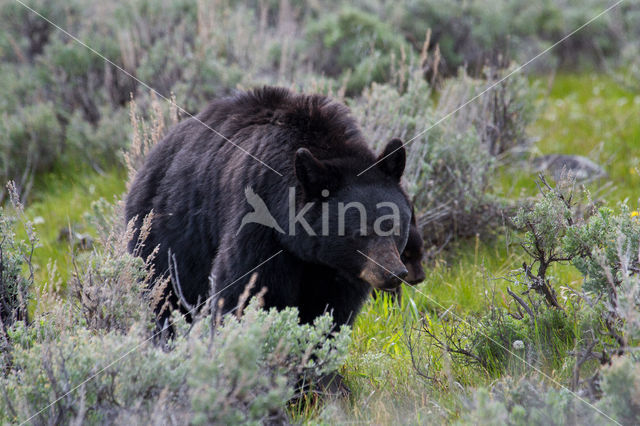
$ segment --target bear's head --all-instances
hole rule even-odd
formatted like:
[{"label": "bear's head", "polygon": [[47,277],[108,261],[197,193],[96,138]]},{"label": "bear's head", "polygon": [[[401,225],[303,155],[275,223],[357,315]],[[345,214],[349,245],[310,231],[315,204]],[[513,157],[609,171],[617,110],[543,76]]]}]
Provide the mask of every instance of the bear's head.
[{"label": "bear's head", "polygon": [[294,161],[295,175],[302,191],[297,203],[304,215],[305,224],[297,221],[292,229],[299,230],[303,238],[297,238],[297,246],[305,259],[333,268],[347,280],[365,282],[377,289],[392,289],[398,287],[408,272],[400,256],[408,240],[411,215],[411,208],[406,195],[399,184],[406,163],[406,154],[401,140],[391,140],[376,160],[375,165],[362,173],[363,169],[372,165],[369,161],[363,162],[361,158],[318,159],[306,148],[297,149]]}]

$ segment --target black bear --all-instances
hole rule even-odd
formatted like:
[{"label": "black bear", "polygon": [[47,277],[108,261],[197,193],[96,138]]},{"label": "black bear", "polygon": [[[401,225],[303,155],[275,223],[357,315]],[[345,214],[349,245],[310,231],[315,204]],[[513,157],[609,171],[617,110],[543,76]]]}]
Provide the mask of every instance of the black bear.
[{"label": "black bear", "polygon": [[[234,311],[251,275],[258,273],[252,294],[264,288],[265,307],[298,307],[302,322],[308,322],[326,311],[332,312],[338,325],[351,323],[372,289],[395,289],[408,272],[400,257],[407,242],[412,212],[408,197],[399,184],[407,156],[400,140],[392,139],[378,157],[373,153],[347,107],[325,96],[296,94],[284,88],[264,87],[214,101],[201,113],[176,125],[151,151],[134,180],[126,201],[126,220],[137,218],[138,229],[144,216],[153,211],[153,222],[141,254],[146,257],[159,245],[159,251],[154,261],[156,274],[167,274],[169,267],[169,251],[175,255],[175,264],[184,299],[193,306],[208,298],[225,313]],[[168,300],[174,307],[177,303],[176,296],[167,290]],[[166,321],[166,310],[158,319]]]}]

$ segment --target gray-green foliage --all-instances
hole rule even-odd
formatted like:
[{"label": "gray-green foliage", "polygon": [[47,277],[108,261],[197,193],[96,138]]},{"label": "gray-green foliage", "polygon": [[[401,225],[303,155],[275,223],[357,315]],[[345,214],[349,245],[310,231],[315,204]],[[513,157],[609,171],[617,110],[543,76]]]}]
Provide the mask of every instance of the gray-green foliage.
[{"label": "gray-green foliage", "polygon": [[382,21],[376,16],[351,7],[346,7],[334,14],[330,14],[317,22],[311,22],[306,31],[306,37],[308,45],[309,56],[317,70],[333,77],[343,77],[346,72],[349,78],[347,85],[348,93],[357,94],[372,82],[381,82],[390,80],[393,62],[409,52],[411,48],[405,40],[388,24]]},{"label": "gray-green foliage", "polygon": [[16,247],[15,235],[13,230],[14,220],[11,216],[7,216],[4,211],[0,208],[0,251],[0,318],[3,327],[12,325],[16,320],[20,319],[21,313],[24,314],[27,300],[19,300],[25,292],[24,288],[27,281],[22,273],[22,266],[25,260],[23,250],[20,246]]},{"label": "gray-green foliage", "polygon": [[79,161],[90,166],[98,171],[109,168],[113,165],[122,163],[122,153],[130,136],[130,125],[127,111],[123,109],[114,110],[102,106],[99,120],[94,126],[86,121],[77,110],[69,118],[66,129],[66,135],[65,151],[61,158],[64,162],[71,163]]},{"label": "gray-green foliage", "polygon": [[602,372],[603,378],[602,382],[603,398],[598,404],[601,409],[612,416],[619,422],[624,425],[634,425],[640,423],[640,364],[635,354],[617,359],[611,365],[604,368]]},{"label": "gray-green foliage", "polygon": [[632,217],[630,210],[626,205],[621,205],[617,214],[611,208],[601,208],[585,222],[568,230],[563,242],[564,249],[568,256],[572,258],[572,262],[585,278],[583,289],[599,293],[608,292],[612,286],[619,286],[628,275],[637,271],[639,259],[637,257],[640,240],[640,222],[636,217]]},{"label": "gray-green foliage", "polygon": [[[13,213],[8,213],[0,206],[0,370],[4,369],[7,364],[11,362],[10,353],[11,344],[7,334],[9,329],[18,321],[29,322],[29,303],[33,286],[33,266],[31,262],[32,252],[39,243],[31,222],[25,221],[23,207],[18,198],[15,185],[12,181],[7,186],[10,195]],[[21,222],[27,235],[27,241],[16,239],[16,226]]]},{"label": "gray-green foliage", "polygon": [[[477,0],[452,2],[444,0],[408,0],[400,8],[396,2],[376,8],[381,16],[388,16],[393,23],[401,28],[415,40],[421,40],[427,28],[432,29],[434,42],[439,44],[444,61],[442,68],[444,72],[455,73],[458,66],[465,65],[472,70],[480,71],[487,62],[498,64],[506,58],[524,62],[596,16],[613,3],[603,0],[568,0],[556,1],[548,0],[533,2],[522,0]],[[620,8],[594,21],[532,65],[543,69],[558,65],[564,67],[592,67],[603,58],[615,58],[621,48],[627,44],[623,38],[624,34],[629,34],[637,21],[637,5],[625,2]]]},{"label": "gray-green foliage", "polygon": [[[594,382],[599,382],[604,395],[597,405],[604,412],[623,424],[637,424],[639,402],[637,388],[640,377],[635,354],[640,333],[640,280],[638,276],[640,228],[637,212],[632,213],[626,205],[620,205],[616,211],[607,207],[587,208],[586,217],[576,208],[573,191],[565,184],[543,191],[542,197],[531,209],[521,211],[515,222],[527,230],[523,246],[539,268],[546,268],[556,262],[570,262],[583,277],[583,288],[572,291],[573,295],[562,303],[553,306],[560,316],[561,309],[572,313],[578,326],[568,334],[575,333],[576,349],[565,354],[575,357],[572,387],[582,384],[593,398]],[[547,286],[558,288],[562,283],[544,273],[535,275],[525,272],[525,282],[529,289],[537,289],[542,280]],[[598,360],[587,369],[592,378],[579,381],[582,364],[589,365],[588,360]]]},{"label": "gray-green foliage", "polygon": [[484,425],[503,424],[512,426],[521,425],[555,425],[574,424],[589,425],[602,424],[605,419],[589,405],[579,400],[566,388],[557,389],[544,384],[539,378],[535,377],[529,379],[516,379],[508,378],[501,380],[489,387],[476,390],[472,398],[468,403],[467,411],[462,415],[458,425]]},{"label": "gray-green foliage", "polygon": [[285,417],[283,409],[287,401],[299,394],[300,379],[312,384],[323,375],[336,371],[345,360],[349,339],[349,328],[344,328],[333,333],[333,322],[328,315],[317,318],[312,325],[299,325],[297,310],[290,307],[279,313],[274,308],[267,312],[260,309],[255,301],[248,306],[240,322],[230,316],[211,342],[201,339],[196,344],[191,368],[199,373],[190,376],[187,381],[191,394],[191,407],[194,412],[192,422],[200,424],[212,424],[262,423]]},{"label": "gray-green foliage", "polygon": [[516,225],[525,231],[522,246],[543,269],[555,262],[568,261],[584,276],[583,290],[600,294],[608,294],[615,307],[617,295],[616,289],[624,280],[637,272],[638,264],[637,254],[640,242],[640,222],[637,218],[637,213],[632,214],[625,204],[620,205],[616,214],[613,209],[606,207],[591,210],[589,218],[583,218],[576,210],[572,201],[573,193],[569,186],[560,182],[557,188],[542,192],[541,198],[530,208],[522,209],[514,219]]},{"label": "gray-green foliage", "polygon": [[[92,424],[111,422],[119,424],[143,423],[149,421],[166,424],[254,424],[287,419],[286,407],[289,400],[305,391],[301,386],[315,383],[325,375],[334,373],[344,362],[350,340],[350,329],[335,330],[330,315],[317,318],[313,324],[300,325],[296,308],[264,311],[258,299],[253,299],[238,318],[232,315],[213,321],[210,314],[198,316],[191,325],[176,311],[173,317],[175,338],[163,345],[153,325],[154,292],[147,290],[149,264],[129,254],[126,245],[132,235],[132,229],[121,223],[119,209],[100,201],[94,205],[91,215],[101,235],[93,252],[74,260],[76,271],[66,292],[46,284],[39,290],[30,287],[21,267],[25,247],[13,243],[13,220],[0,211],[0,226],[4,264],[1,303],[10,302],[9,315],[2,315],[3,326],[0,330],[0,423],[28,422],[38,424],[78,422]],[[26,315],[27,297],[35,301],[31,320],[13,314],[19,309]],[[149,224],[144,223],[141,236]]]},{"label": "gray-green foliage", "polygon": [[515,63],[503,69],[492,67],[484,67],[480,76],[475,78],[461,70],[456,78],[447,79],[443,84],[437,109],[440,116],[446,116],[453,111],[459,110],[447,119],[449,126],[455,129],[456,133],[463,133],[475,129],[481,142],[492,156],[498,156],[507,153],[520,153],[528,149],[532,142],[527,134],[527,128],[533,121],[536,115],[535,101],[539,93],[537,85],[532,83],[519,71]]},{"label": "gray-green foliage", "polygon": [[622,330],[623,323],[637,306],[638,299],[637,278],[639,260],[640,226],[636,212],[632,213],[626,205],[621,204],[616,213],[612,208],[588,206],[585,213],[576,204],[574,189],[571,182],[560,182],[555,188],[542,181],[546,188],[541,190],[541,196],[531,207],[522,209],[514,219],[514,223],[525,231],[522,246],[531,259],[531,265],[538,265],[535,272],[525,262],[523,284],[544,296],[547,304],[559,309],[563,308],[556,297],[557,286],[563,285],[547,275],[548,270],[554,263],[570,262],[583,277],[582,299],[589,302],[591,308],[598,304],[607,315],[606,323],[610,328],[609,332],[623,345],[624,338],[613,330]]},{"label": "gray-green foliage", "polygon": [[[392,138],[398,137],[406,141],[407,161],[404,177],[427,237],[437,244],[455,236],[472,236],[486,229],[498,218],[502,203],[490,195],[497,155],[526,149],[529,143],[524,130],[533,118],[533,91],[523,77],[517,76],[498,84],[501,72],[487,70],[490,80],[474,79],[463,73],[445,83],[438,101],[434,101],[433,90],[425,80],[415,63],[410,63],[409,68],[395,77],[394,83],[374,84],[364,90],[361,98],[349,104],[367,137],[378,151]],[[459,107],[489,87],[488,99],[483,98],[458,111]]]},{"label": "gray-green foliage", "polygon": [[46,424],[48,419],[55,419],[57,424],[77,420],[96,424],[112,419],[121,412],[138,410],[149,413],[155,401],[163,390],[174,393],[180,392],[189,363],[180,349],[166,352],[147,340],[146,334],[136,329],[125,335],[114,331],[98,335],[79,325],[66,329],[47,329],[46,324],[36,328],[27,327],[19,322],[10,332],[13,363],[10,370],[0,379],[4,395],[0,408],[3,422],[23,422],[35,415],[30,421],[36,424]]},{"label": "gray-green foliage", "polygon": [[[332,90],[344,84],[350,95],[358,95],[373,82],[389,84],[398,80],[398,70],[411,64],[424,79],[423,64],[417,64],[427,29],[432,28],[430,59],[434,59],[433,47],[438,43],[448,75],[455,75],[458,65],[469,64],[468,70],[481,77],[486,61],[499,67],[510,64],[509,52],[525,52],[526,58],[584,22],[604,6],[601,0],[532,3],[476,0],[470,2],[416,1],[388,2],[361,0],[349,5],[336,0],[320,6],[314,2],[220,2],[212,5],[194,0],[141,0],[108,3],[88,0],[30,2],[31,7],[109,59],[110,63],[75,42],[15,1],[0,1],[0,17],[7,25],[0,30],[0,87],[4,95],[0,103],[0,114],[3,127],[15,130],[10,138],[6,130],[0,140],[0,179],[15,178],[21,191],[28,192],[31,174],[51,169],[57,162],[65,165],[88,162],[97,170],[112,166],[127,143],[123,110],[132,93],[144,107],[147,89],[132,77],[138,78],[168,97],[175,93],[177,103],[193,114],[214,97],[227,94],[235,88],[266,84],[292,85],[303,88],[316,87],[311,81],[322,78]],[[606,15],[557,48],[565,50],[559,57],[571,59],[582,54],[613,56],[623,44],[632,45],[638,12],[634,5],[623,5],[624,13]],[[453,136],[479,138],[498,147],[494,154],[510,143],[520,144],[528,111],[501,99],[508,112],[522,117],[503,125],[485,114],[492,109],[487,107],[477,121],[458,115],[466,127],[456,126]],[[443,105],[459,105],[459,97],[446,95],[440,96]],[[21,136],[20,129],[30,128],[38,122],[40,131]],[[419,115],[410,118],[426,123],[433,122]],[[471,127],[476,127],[477,136],[465,135]],[[16,143],[24,152],[15,152]]]},{"label": "gray-green foliage", "polygon": [[[144,421],[158,410],[167,417],[158,419],[164,422],[204,424],[256,424],[275,419],[286,419],[285,404],[299,391],[298,386],[301,377],[312,383],[323,374],[335,371],[344,361],[349,341],[349,332],[346,328],[335,332],[329,315],[317,319],[313,325],[299,325],[296,309],[263,311],[255,300],[248,305],[241,320],[230,317],[212,332],[210,317],[203,318],[196,322],[187,335],[176,338],[167,349],[153,343],[147,329],[138,323],[125,333],[113,330],[97,334],[78,323],[66,329],[57,329],[45,324],[28,328],[22,321],[15,324],[8,333],[13,344],[11,369],[0,380],[4,395],[0,404],[0,421],[21,422],[38,413],[32,422],[39,424],[53,418],[61,422],[77,420],[94,424],[114,419],[119,423]],[[176,317],[177,328],[182,332],[190,327]]]},{"label": "gray-green foliage", "polygon": [[[636,354],[640,329],[640,291],[639,262],[640,224],[638,214],[621,205],[616,209],[581,205],[572,181],[562,182],[554,186],[541,179],[541,195],[535,202],[520,211],[513,222],[524,231],[522,245],[528,257],[521,273],[507,277],[517,291],[508,290],[512,298],[509,309],[492,305],[489,314],[473,323],[478,325],[470,331],[454,322],[445,326],[439,334],[432,332],[430,336],[437,346],[450,352],[456,361],[477,362],[493,374],[503,374],[498,381],[475,392],[461,418],[461,424],[493,424],[497,422],[513,425],[536,424],[601,424],[612,419],[623,424],[637,424],[640,402],[638,391],[640,376]],[[569,288],[569,283],[560,281],[551,268],[558,263],[570,264],[583,278],[583,288]],[[505,378],[504,371],[517,378],[533,365],[541,371],[565,372],[554,376],[556,384],[567,388],[552,387],[541,377],[529,376],[519,379]],[[577,393],[585,401],[580,401],[568,389]]]},{"label": "gray-green foliage", "polygon": [[[618,60],[620,64],[614,62],[610,70],[610,74],[612,74],[615,80],[619,82],[624,87],[637,93],[640,92],[640,47],[638,47],[638,43],[629,43],[621,52],[621,58]],[[635,20],[640,22],[640,11],[637,11]]]},{"label": "gray-green foliage", "polygon": [[[33,174],[42,171],[47,170],[61,153],[64,141],[64,133],[56,115],[55,106],[49,102],[44,102],[24,106],[0,116],[0,175],[2,179],[13,178],[22,190],[26,192],[31,187]],[[0,192],[0,201],[2,201],[4,192]]]},{"label": "gray-green foliage", "polygon": [[[236,3],[209,5],[190,0],[174,1],[163,0],[103,3],[89,0],[34,2],[29,6],[89,46],[92,50],[71,39],[41,18],[14,1],[0,1],[0,17],[9,24],[0,30],[0,56],[2,60],[0,82],[3,98],[0,102],[0,180],[15,179],[22,194],[28,194],[33,175],[51,169],[56,165],[79,167],[87,164],[99,171],[122,163],[120,153],[127,145],[128,124],[126,103],[135,96],[145,116],[148,112],[149,90],[135,79],[141,80],[167,98],[174,94],[179,105],[191,112],[196,112],[214,97],[227,94],[239,84],[249,85],[290,80],[298,61],[293,44],[297,30],[284,32],[285,22],[261,24],[258,6],[248,7]],[[293,15],[281,21],[296,23]],[[278,5],[269,5],[268,11],[277,10]]]},{"label": "gray-green foliage", "polygon": [[541,192],[540,196],[532,206],[527,208],[522,207],[513,219],[515,226],[525,231],[522,243],[523,248],[535,258],[541,258],[545,264],[556,259],[564,258],[562,251],[562,243],[563,239],[574,220],[573,213],[570,206],[558,196],[558,192],[550,190]]},{"label": "gray-green foliage", "polygon": [[465,425],[492,425],[497,423],[511,425],[556,425],[573,424],[588,425],[613,424],[612,419],[622,425],[636,425],[640,420],[640,396],[638,392],[640,385],[640,367],[635,356],[625,356],[614,360],[611,366],[606,366],[601,370],[602,378],[601,382],[602,398],[597,401],[590,401],[583,395],[576,395],[567,388],[553,387],[546,383],[539,377],[517,379],[509,378],[502,379],[488,387],[475,390],[458,424]]}]

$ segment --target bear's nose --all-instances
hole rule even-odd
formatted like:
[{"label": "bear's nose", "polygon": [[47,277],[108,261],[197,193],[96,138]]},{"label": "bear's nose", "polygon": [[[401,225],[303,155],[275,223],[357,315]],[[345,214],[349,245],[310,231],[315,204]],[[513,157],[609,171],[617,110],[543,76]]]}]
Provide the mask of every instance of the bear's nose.
[{"label": "bear's nose", "polygon": [[408,275],[408,271],[406,267],[404,265],[398,270],[394,272],[394,276],[401,280],[402,281]]},{"label": "bear's nose", "polygon": [[404,278],[406,277],[408,273],[407,269],[403,266],[394,272],[389,273],[385,284],[385,288],[390,289],[396,288],[402,283]]}]

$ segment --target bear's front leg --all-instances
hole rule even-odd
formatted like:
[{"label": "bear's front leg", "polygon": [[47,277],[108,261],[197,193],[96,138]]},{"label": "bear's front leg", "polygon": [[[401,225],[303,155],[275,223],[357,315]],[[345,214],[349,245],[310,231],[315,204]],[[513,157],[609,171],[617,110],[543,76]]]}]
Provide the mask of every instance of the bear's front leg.
[{"label": "bear's front leg", "polygon": [[344,325],[352,325],[355,318],[365,301],[370,297],[371,287],[363,282],[354,282],[342,277],[334,270],[326,266],[307,264],[303,273],[300,300],[300,313],[301,321],[305,323],[312,323],[316,317],[326,312],[331,313],[336,327]]},{"label": "bear's front leg", "polygon": [[273,307],[280,309],[287,307],[297,307],[299,303],[299,284],[301,280],[301,269],[298,261],[286,251],[274,245],[260,250],[240,250],[241,247],[248,247],[236,239],[232,247],[222,246],[214,261],[211,274],[212,282],[211,294],[213,310],[221,308],[220,314],[224,315],[237,309],[240,297],[251,281],[251,277],[255,274],[256,278],[254,285],[250,290],[250,298],[264,289],[263,302],[265,310]]}]

